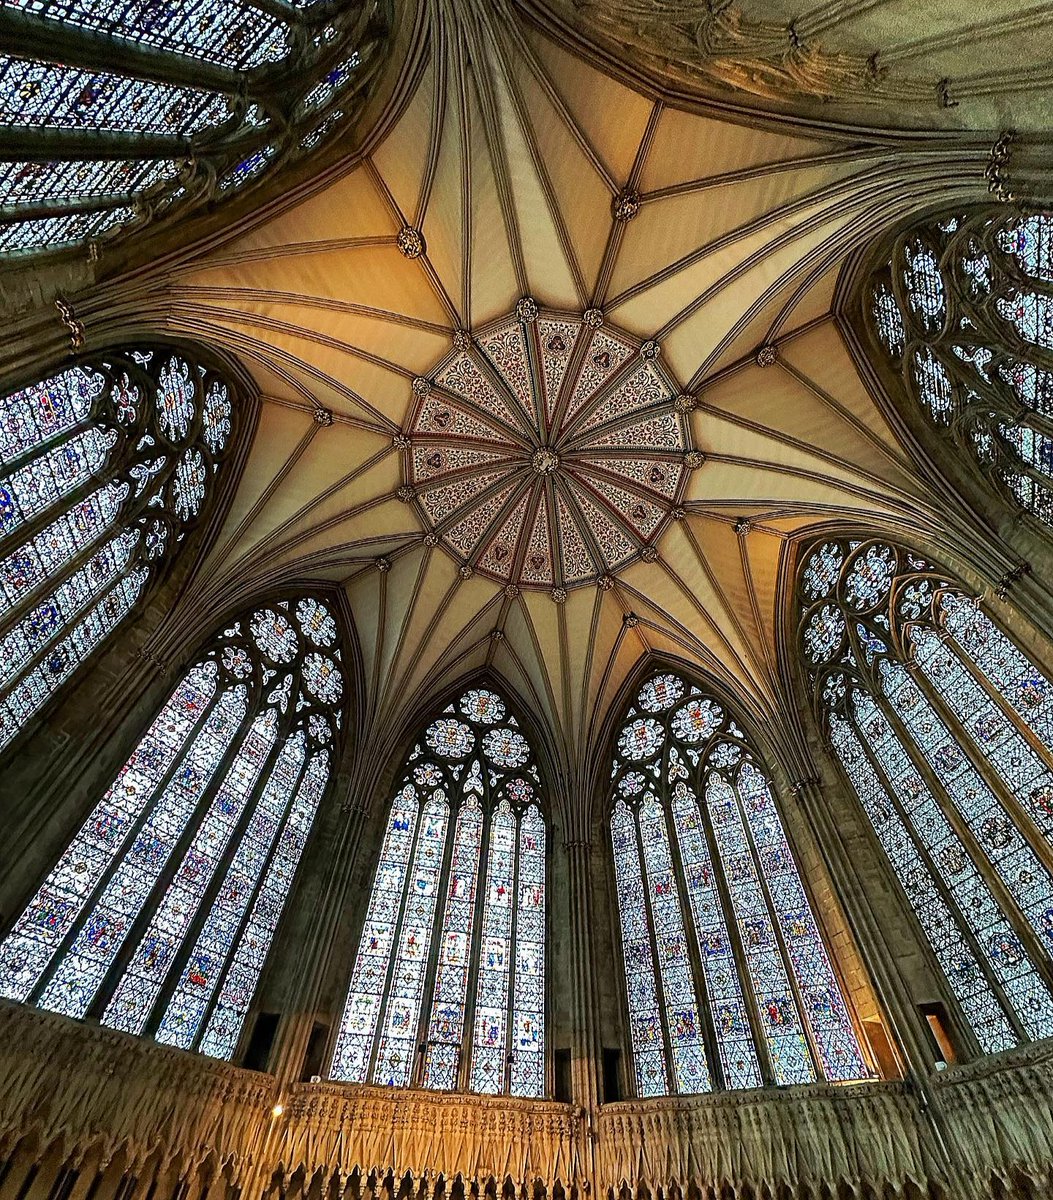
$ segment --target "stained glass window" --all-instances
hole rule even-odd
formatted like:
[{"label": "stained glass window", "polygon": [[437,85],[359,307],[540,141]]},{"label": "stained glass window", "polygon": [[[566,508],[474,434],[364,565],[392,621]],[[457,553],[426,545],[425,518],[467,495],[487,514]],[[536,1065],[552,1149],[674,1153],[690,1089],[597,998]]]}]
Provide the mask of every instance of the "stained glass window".
[{"label": "stained glass window", "polygon": [[323,602],[307,597],[276,602],[231,622],[190,667],[103,797],[0,945],[0,994],[74,1017],[98,1016],[105,1025],[225,1059],[232,1057],[329,774],[342,718],[343,670],[335,620]]},{"label": "stained glass window", "polygon": [[[84,239],[99,240],[200,207],[260,176],[266,168],[314,148],[357,111],[362,93],[383,57],[387,29],[383,20],[363,20],[359,4],[268,4],[228,0],[188,0],[168,7],[134,0],[24,0],[0,8],[8,46],[54,46],[54,58],[0,54],[0,129],[40,152],[0,165],[0,253],[59,250]],[[96,68],[99,35],[113,46],[107,70]]]},{"label": "stained glass window", "polygon": [[881,541],[830,540],[812,549],[803,561],[799,582],[801,650],[812,680],[814,702],[836,756],[858,798],[980,1051],[993,1052],[1048,1035],[1053,1019],[1053,999],[1046,981],[1053,940],[1053,879],[1045,865],[1053,837],[1053,686],[1035,664],[993,623],[974,598],[937,567],[906,550]]},{"label": "stained glass window", "polygon": [[337,1080],[536,1097],[545,1092],[546,826],[541,807],[540,777],[527,739],[498,693],[482,687],[469,689],[427,727],[409,757],[394,793],[330,1073]]},{"label": "stained glass window", "polygon": [[219,374],[180,351],[157,347],[93,357],[0,399],[0,751],[9,744],[79,666],[137,605],[148,585],[202,514],[232,439],[235,407],[232,389]]},{"label": "stained glass window", "polygon": [[903,389],[940,433],[1005,496],[1049,526],[1053,523],[1053,306],[1048,290],[1053,277],[1053,216],[1047,212],[1020,213],[1003,210],[959,214],[911,230],[898,239],[885,266],[876,273],[868,292],[870,322],[880,348],[901,377]]},{"label": "stained glass window", "polygon": [[859,1080],[869,1075],[842,992],[784,830],[768,777],[740,728],[718,701],[676,674],[661,672],[643,684],[616,740],[611,831],[637,1095],[685,1094],[777,1084]]}]

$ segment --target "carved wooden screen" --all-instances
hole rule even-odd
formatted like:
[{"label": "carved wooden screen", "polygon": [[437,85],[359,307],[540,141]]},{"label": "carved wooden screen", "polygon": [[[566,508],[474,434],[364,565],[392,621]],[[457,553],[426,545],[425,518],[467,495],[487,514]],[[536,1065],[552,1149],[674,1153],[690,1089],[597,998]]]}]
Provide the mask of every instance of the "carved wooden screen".
[{"label": "carved wooden screen", "polygon": [[231,442],[235,407],[229,382],[181,350],[145,347],[92,357],[0,400],[0,750],[5,746],[136,606],[159,567],[170,559],[187,531],[201,516]]},{"label": "carved wooden screen", "polygon": [[982,1052],[993,1052],[1048,1035],[1053,1027],[1049,958],[1053,928],[1053,688],[1044,673],[1003,634],[962,587],[920,556],[882,541],[829,540],[804,557],[799,577],[800,651],[812,679],[814,703],[834,751],[866,813],[952,993]]},{"label": "carved wooden screen", "polygon": [[103,1024],[224,1059],[232,1056],[332,766],[333,745],[339,731],[344,684],[336,622],[324,603],[307,596],[258,608],[225,628],[184,676],[98,804],[0,946],[0,994],[75,1017],[98,1016]]},{"label": "carved wooden screen", "polygon": [[529,744],[501,698],[489,689],[470,689],[430,725],[410,755],[393,800],[331,1069],[333,1079],[538,1097],[545,1091],[545,940],[546,828],[539,795],[539,776]]},{"label": "carved wooden screen", "polygon": [[1050,526],[1053,522],[1053,216],[1044,212],[1024,216],[1001,209],[967,216],[955,215],[911,230],[896,242],[888,264],[876,274],[868,293],[867,311],[878,341],[900,372],[907,396],[997,490]]},{"label": "carved wooden screen", "polygon": [[857,1038],[784,830],[769,779],[742,732],[720,703],[676,674],[659,673],[641,687],[618,738],[612,776],[614,797],[611,828],[636,1086],[639,1095],[689,1094],[724,1088],[860,1079],[868,1074]]}]

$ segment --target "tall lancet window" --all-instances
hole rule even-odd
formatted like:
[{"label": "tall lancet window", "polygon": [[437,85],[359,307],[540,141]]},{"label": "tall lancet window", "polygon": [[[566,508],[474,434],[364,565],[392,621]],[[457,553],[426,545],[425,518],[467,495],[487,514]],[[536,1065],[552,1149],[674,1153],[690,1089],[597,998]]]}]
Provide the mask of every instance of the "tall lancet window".
[{"label": "tall lancet window", "polygon": [[530,746],[502,699],[492,691],[473,687],[432,723],[411,753],[395,791],[332,1064],[331,1077],[343,1081],[538,1097],[545,1091],[545,939],[546,827],[539,796],[539,777]]},{"label": "tall lancet window", "polygon": [[344,690],[337,624],[325,604],[306,596],[261,607],[225,627],[180,681],[96,807],[0,945],[0,994],[74,1017],[98,1016],[105,1025],[220,1058],[232,1056],[331,770]]},{"label": "tall lancet window", "polygon": [[619,734],[612,775],[613,806],[610,820],[636,1085],[639,1096],[700,1093],[712,1090],[862,1079],[868,1075],[851,1019],[786,835],[765,768],[724,706],[678,675],[660,672],[642,686]]},{"label": "tall lancet window", "polygon": [[804,558],[798,581],[801,652],[812,679],[814,703],[835,754],[854,789],[980,1051],[993,1052],[1048,1035],[1053,1025],[1050,960],[1053,926],[1053,688],[1045,674],[1001,632],[963,588],[927,561],[882,541],[834,540],[822,543]]},{"label": "tall lancet window", "polygon": [[955,215],[911,230],[898,239],[884,268],[877,273],[868,292],[868,315],[878,340],[901,378],[905,392],[930,421],[995,488],[1049,526],[1053,521],[1053,214],[1022,215],[1001,209],[969,215]]},{"label": "tall lancet window", "polygon": [[159,567],[169,559],[205,507],[232,436],[233,406],[229,383],[184,352],[160,347],[95,356],[0,400],[0,751],[136,606]]}]

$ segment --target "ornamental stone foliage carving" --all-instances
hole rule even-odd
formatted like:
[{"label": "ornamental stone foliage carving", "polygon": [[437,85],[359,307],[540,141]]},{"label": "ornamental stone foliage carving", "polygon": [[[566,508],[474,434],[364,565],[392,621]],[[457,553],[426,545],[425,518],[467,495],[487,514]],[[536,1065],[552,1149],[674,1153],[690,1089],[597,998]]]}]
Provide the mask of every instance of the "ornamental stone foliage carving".
[{"label": "ornamental stone foliage carving", "polygon": [[633,560],[655,561],[655,544],[683,493],[687,472],[703,464],[701,453],[690,449],[689,427],[677,387],[660,364],[657,342],[644,342],[579,315],[543,312],[530,299],[520,301],[515,314],[482,330],[470,345],[456,348],[433,371],[429,388],[413,387],[418,402],[409,424],[410,446],[404,457],[406,484],[416,498],[422,516],[458,560],[492,579],[547,590],[558,604],[566,599],[566,589],[612,575]]},{"label": "ornamental stone foliage carving", "polygon": [[[364,98],[385,60],[391,12],[390,0],[351,0],[340,3],[239,5],[200,0],[169,7],[118,2],[102,5],[85,0],[0,8],[0,51],[14,48],[19,58],[0,52],[0,88],[5,100],[0,136],[11,150],[0,168],[0,256],[61,251],[88,240],[93,248],[135,230],[166,225],[209,204],[234,197],[328,141],[360,112]],[[33,141],[47,136],[48,159],[33,151]],[[100,41],[110,49],[105,70],[99,69]]]}]

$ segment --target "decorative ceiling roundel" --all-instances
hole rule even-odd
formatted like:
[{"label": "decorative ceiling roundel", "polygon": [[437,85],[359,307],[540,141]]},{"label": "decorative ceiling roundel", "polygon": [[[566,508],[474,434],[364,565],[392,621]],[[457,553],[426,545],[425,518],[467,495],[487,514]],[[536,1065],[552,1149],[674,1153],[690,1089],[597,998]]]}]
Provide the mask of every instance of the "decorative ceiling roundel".
[{"label": "decorative ceiling roundel", "polygon": [[654,561],[656,540],[680,501],[687,473],[702,457],[690,449],[687,404],[660,363],[658,346],[605,325],[596,309],[581,315],[543,312],[527,298],[509,315],[471,337],[462,332],[430,376],[414,381],[415,402],[403,455],[406,485],[432,535],[437,536],[462,564],[506,584],[551,590],[560,599],[564,588],[608,578],[636,558]]}]

